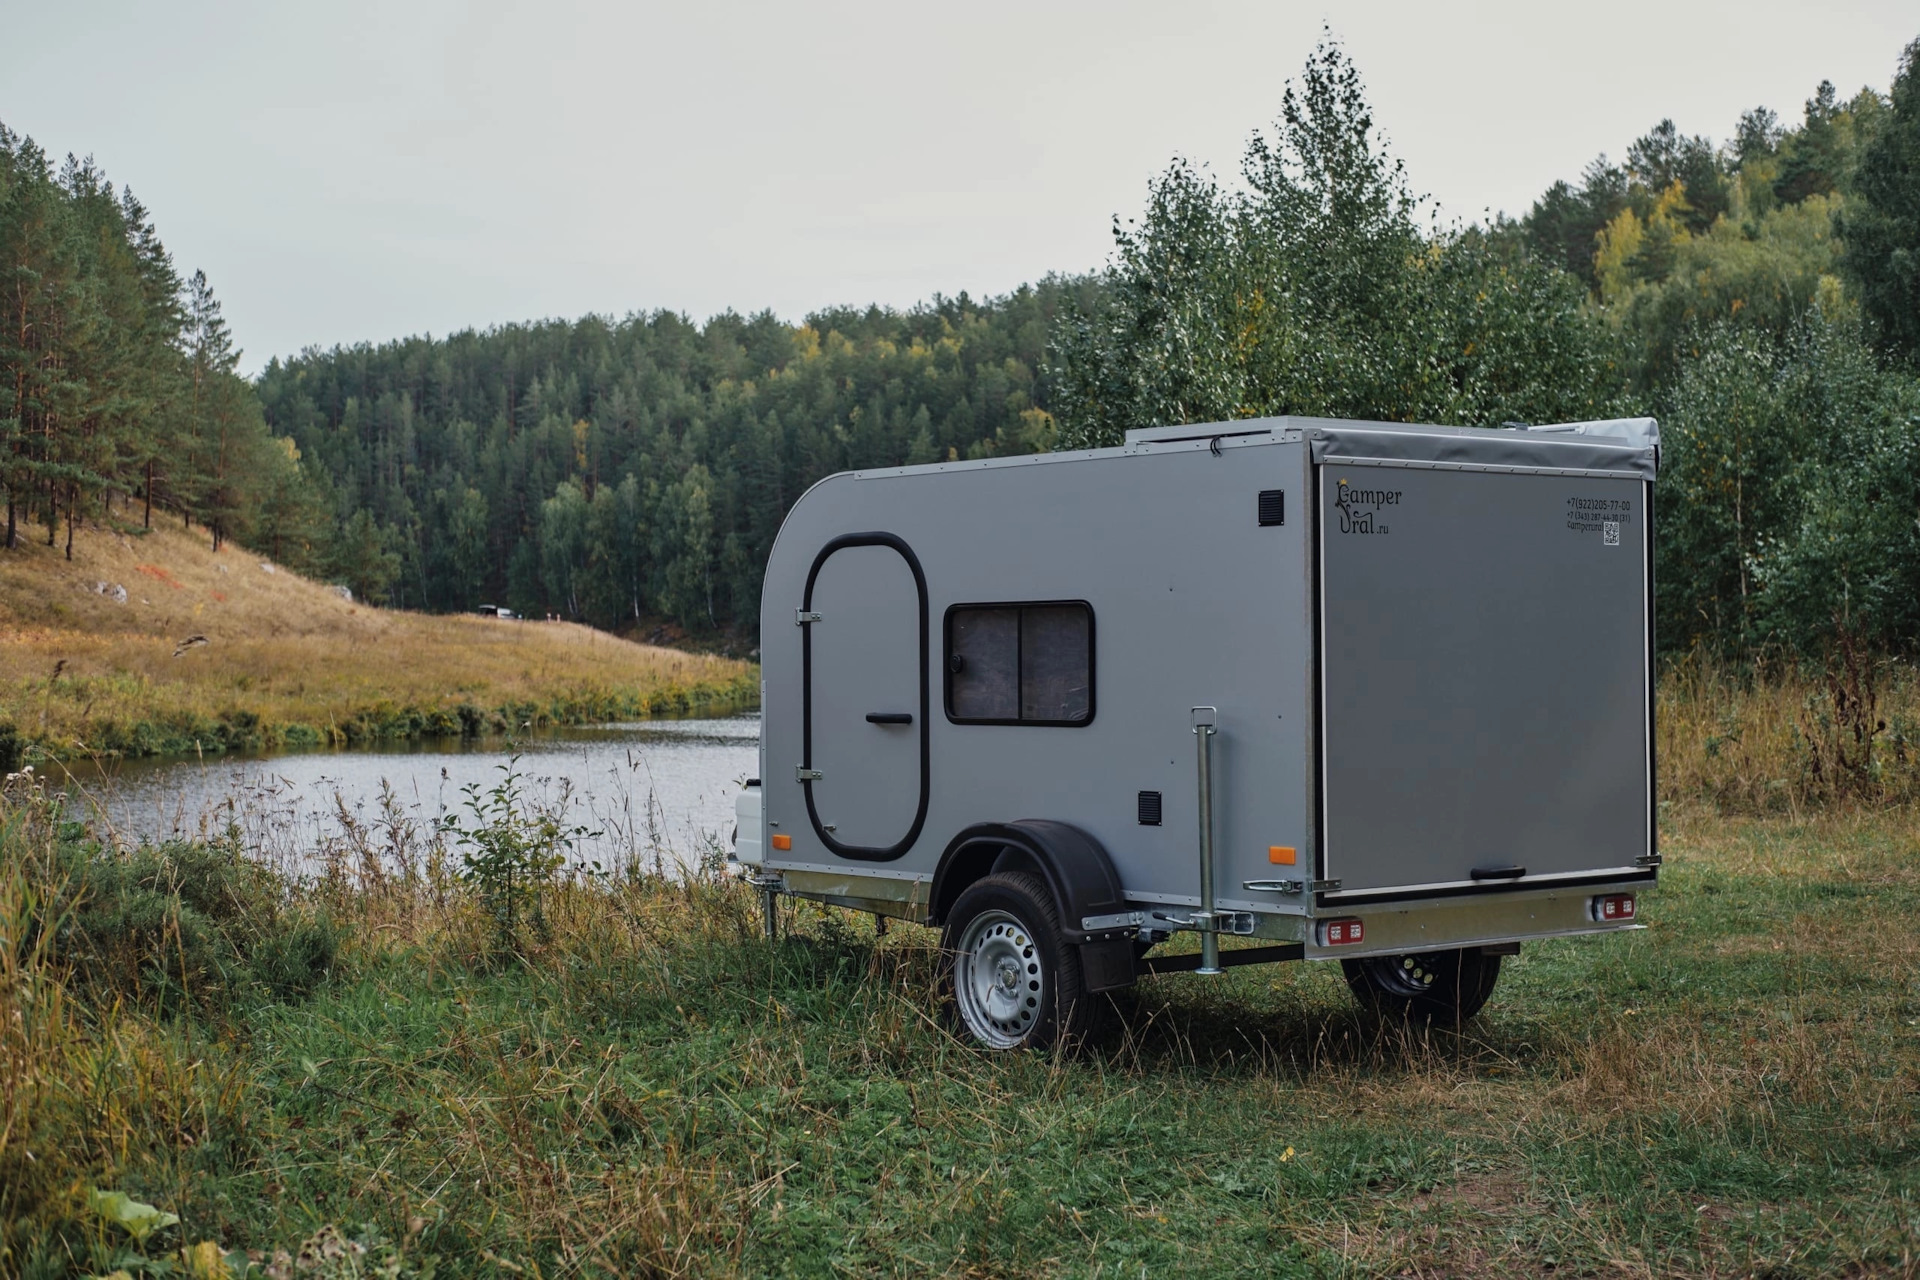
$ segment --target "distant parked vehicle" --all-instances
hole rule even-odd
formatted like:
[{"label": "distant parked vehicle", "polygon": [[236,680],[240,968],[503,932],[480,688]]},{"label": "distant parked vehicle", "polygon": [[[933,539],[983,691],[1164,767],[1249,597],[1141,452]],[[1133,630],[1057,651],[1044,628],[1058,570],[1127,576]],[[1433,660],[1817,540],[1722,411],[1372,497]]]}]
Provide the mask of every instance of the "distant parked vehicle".
[{"label": "distant parked vehicle", "polygon": [[487,604],[481,604],[476,611],[481,616],[497,617],[504,619],[514,619],[518,616],[509,608]]},{"label": "distant parked vehicle", "polygon": [[[1650,418],[1504,430],[1285,418],[1132,431],[1119,448],[843,473],[816,484],[789,513],[770,557],[762,600],[762,776],[742,791],[736,854],[765,892],[769,932],[783,894],[941,927],[943,991],[958,1029],[989,1049],[1043,1046],[1086,1025],[1093,993],[1131,985],[1138,975],[1297,959],[1338,960],[1356,997],[1383,1012],[1463,1020],[1488,1000],[1502,961],[1528,939],[1638,929],[1636,899],[1658,875],[1654,793],[1652,506],[1659,429]],[[1195,954],[1151,954],[1182,931],[1199,936]],[[1222,949],[1222,934],[1265,943]]]}]

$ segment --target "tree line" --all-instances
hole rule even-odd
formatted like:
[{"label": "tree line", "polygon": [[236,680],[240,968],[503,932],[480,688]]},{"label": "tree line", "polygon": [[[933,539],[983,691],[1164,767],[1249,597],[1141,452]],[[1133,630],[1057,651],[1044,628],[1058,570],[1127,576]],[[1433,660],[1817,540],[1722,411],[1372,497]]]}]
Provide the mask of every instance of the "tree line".
[{"label": "tree line", "polygon": [[[1275,126],[1252,137],[1233,181],[1177,160],[1152,181],[1141,214],[1117,226],[1110,262],[1087,277],[1053,276],[1000,298],[939,297],[914,309],[825,309],[797,322],[727,313],[700,324],[667,312],[548,321],[315,351],[274,362],[246,389],[205,281],[179,282],[137,202],[73,160],[56,175],[30,144],[7,135],[7,369],[18,370],[4,484],[25,519],[68,522],[132,494],[335,580],[376,601],[443,611],[496,603],[616,628],[668,619],[698,634],[751,636],[766,556],[785,512],[809,484],[834,471],[1113,443],[1127,427],[1289,413],[1495,426],[1652,412],[1664,423],[1658,571],[1663,649],[1818,654],[1839,635],[1910,653],[1920,631],[1920,41],[1903,52],[1888,92],[1818,86],[1794,122],[1755,107],[1719,143],[1662,120],[1625,150],[1549,187],[1523,217],[1467,226],[1439,221],[1378,136],[1358,69],[1329,41],[1286,89]],[[15,299],[51,320],[13,326]]]},{"label": "tree line", "polygon": [[0,484],[6,503],[0,546],[10,549],[37,535],[71,558],[74,529],[81,520],[119,521],[129,528],[150,528],[157,514],[204,527],[216,548],[233,538],[311,568],[328,541],[325,503],[291,441],[271,434],[255,389],[236,373],[240,355],[204,272],[180,276],[146,209],[129,189],[117,190],[93,162],[69,156],[58,167],[37,145],[0,124]]},{"label": "tree line", "polygon": [[319,352],[269,364],[257,385],[270,423],[295,441],[304,461],[325,471],[345,528],[379,541],[378,554],[360,558],[356,591],[429,610],[503,603],[522,613],[556,612],[608,628],[662,617],[703,633],[755,626],[763,565],[786,511],[808,486],[834,471],[1043,450],[1054,443],[1043,369],[1049,331],[1064,301],[1095,287],[1088,281],[1050,278],[998,299],[940,298],[906,313],[874,308],[821,311],[795,326],[767,314],[717,316],[701,326],[668,312],[527,324]]},{"label": "tree line", "polygon": [[1483,426],[1653,413],[1663,421],[1663,472],[1656,491],[1660,645],[1668,652],[1823,654],[1840,637],[1907,654],[1920,647],[1920,40],[1905,49],[1888,96],[1867,88],[1844,102],[1823,82],[1791,126],[1763,107],[1743,114],[1725,146],[1662,122],[1629,146],[1624,164],[1597,157],[1576,183],[1555,182],[1523,217],[1479,226],[1434,225],[1376,134],[1357,71],[1337,46],[1324,44],[1285,95],[1275,130],[1251,139],[1235,187],[1179,162],[1158,177],[1140,218],[1116,230],[1116,251],[1088,306],[1067,306],[1054,336],[1050,404],[1062,444],[1112,444],[1129,425],[1292,413]]}]

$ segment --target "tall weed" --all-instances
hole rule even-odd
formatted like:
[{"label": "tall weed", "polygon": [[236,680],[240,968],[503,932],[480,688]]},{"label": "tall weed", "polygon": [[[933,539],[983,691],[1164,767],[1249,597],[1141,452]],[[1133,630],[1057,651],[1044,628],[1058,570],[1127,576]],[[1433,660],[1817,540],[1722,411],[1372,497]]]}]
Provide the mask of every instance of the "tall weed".
[{"label": "tall weed", "polygon": [[1724,813],[1805,815],[1830,806],[1897,806],[1920,800],[1920,681],[1910,663],[1872,653],[1841,631],[1825,664],[1816,666],[1789,661],[1737,667],[1699,651],[1666,664],[1657,698],[1657,741],[1660,797],[1667,802],[1707,800]]}]

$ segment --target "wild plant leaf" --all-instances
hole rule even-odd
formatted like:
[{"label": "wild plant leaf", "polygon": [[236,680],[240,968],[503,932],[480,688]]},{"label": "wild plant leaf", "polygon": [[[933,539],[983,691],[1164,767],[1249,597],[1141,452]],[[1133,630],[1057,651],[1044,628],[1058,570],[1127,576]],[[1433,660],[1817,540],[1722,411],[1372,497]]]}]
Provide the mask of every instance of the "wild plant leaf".
[{"label": "wild plant leaf", "polygon": [[95,1213],[104,1220],[121,1226],[142,1243],[154,1232],[177,1225],[180,1220],[177,1215],[159,1209],[155,1206],[135,1201],[123,1192],[94,1190],[90,1198],[90,1204]]}]

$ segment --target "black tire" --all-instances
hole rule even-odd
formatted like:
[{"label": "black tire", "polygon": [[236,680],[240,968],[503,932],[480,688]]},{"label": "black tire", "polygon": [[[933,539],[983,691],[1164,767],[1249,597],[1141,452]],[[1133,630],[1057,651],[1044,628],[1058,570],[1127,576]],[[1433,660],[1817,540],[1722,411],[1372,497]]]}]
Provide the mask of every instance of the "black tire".
[{"label": "black tire", "polygon": [[987,876],[963,891],[949,912],[943,929],[938,981],[944,1011],[954,1032],[982,1048],[994,1050],[1043,1049],[1083,1038],[1091,1026],[1093,999],[1084,989],[1079,948],[1064,942],[1055,904],[1045,884],[1029,872],[1009,872]]},{"label": "black tire", "polygon": [[1501,958],[1474,947],[1462,950],[1372,957],[1341,961],[1347,983],[1361,1005],[1387,1018],[1457,1026],[1478,1014],[1492,993],[1498,977]]}]

